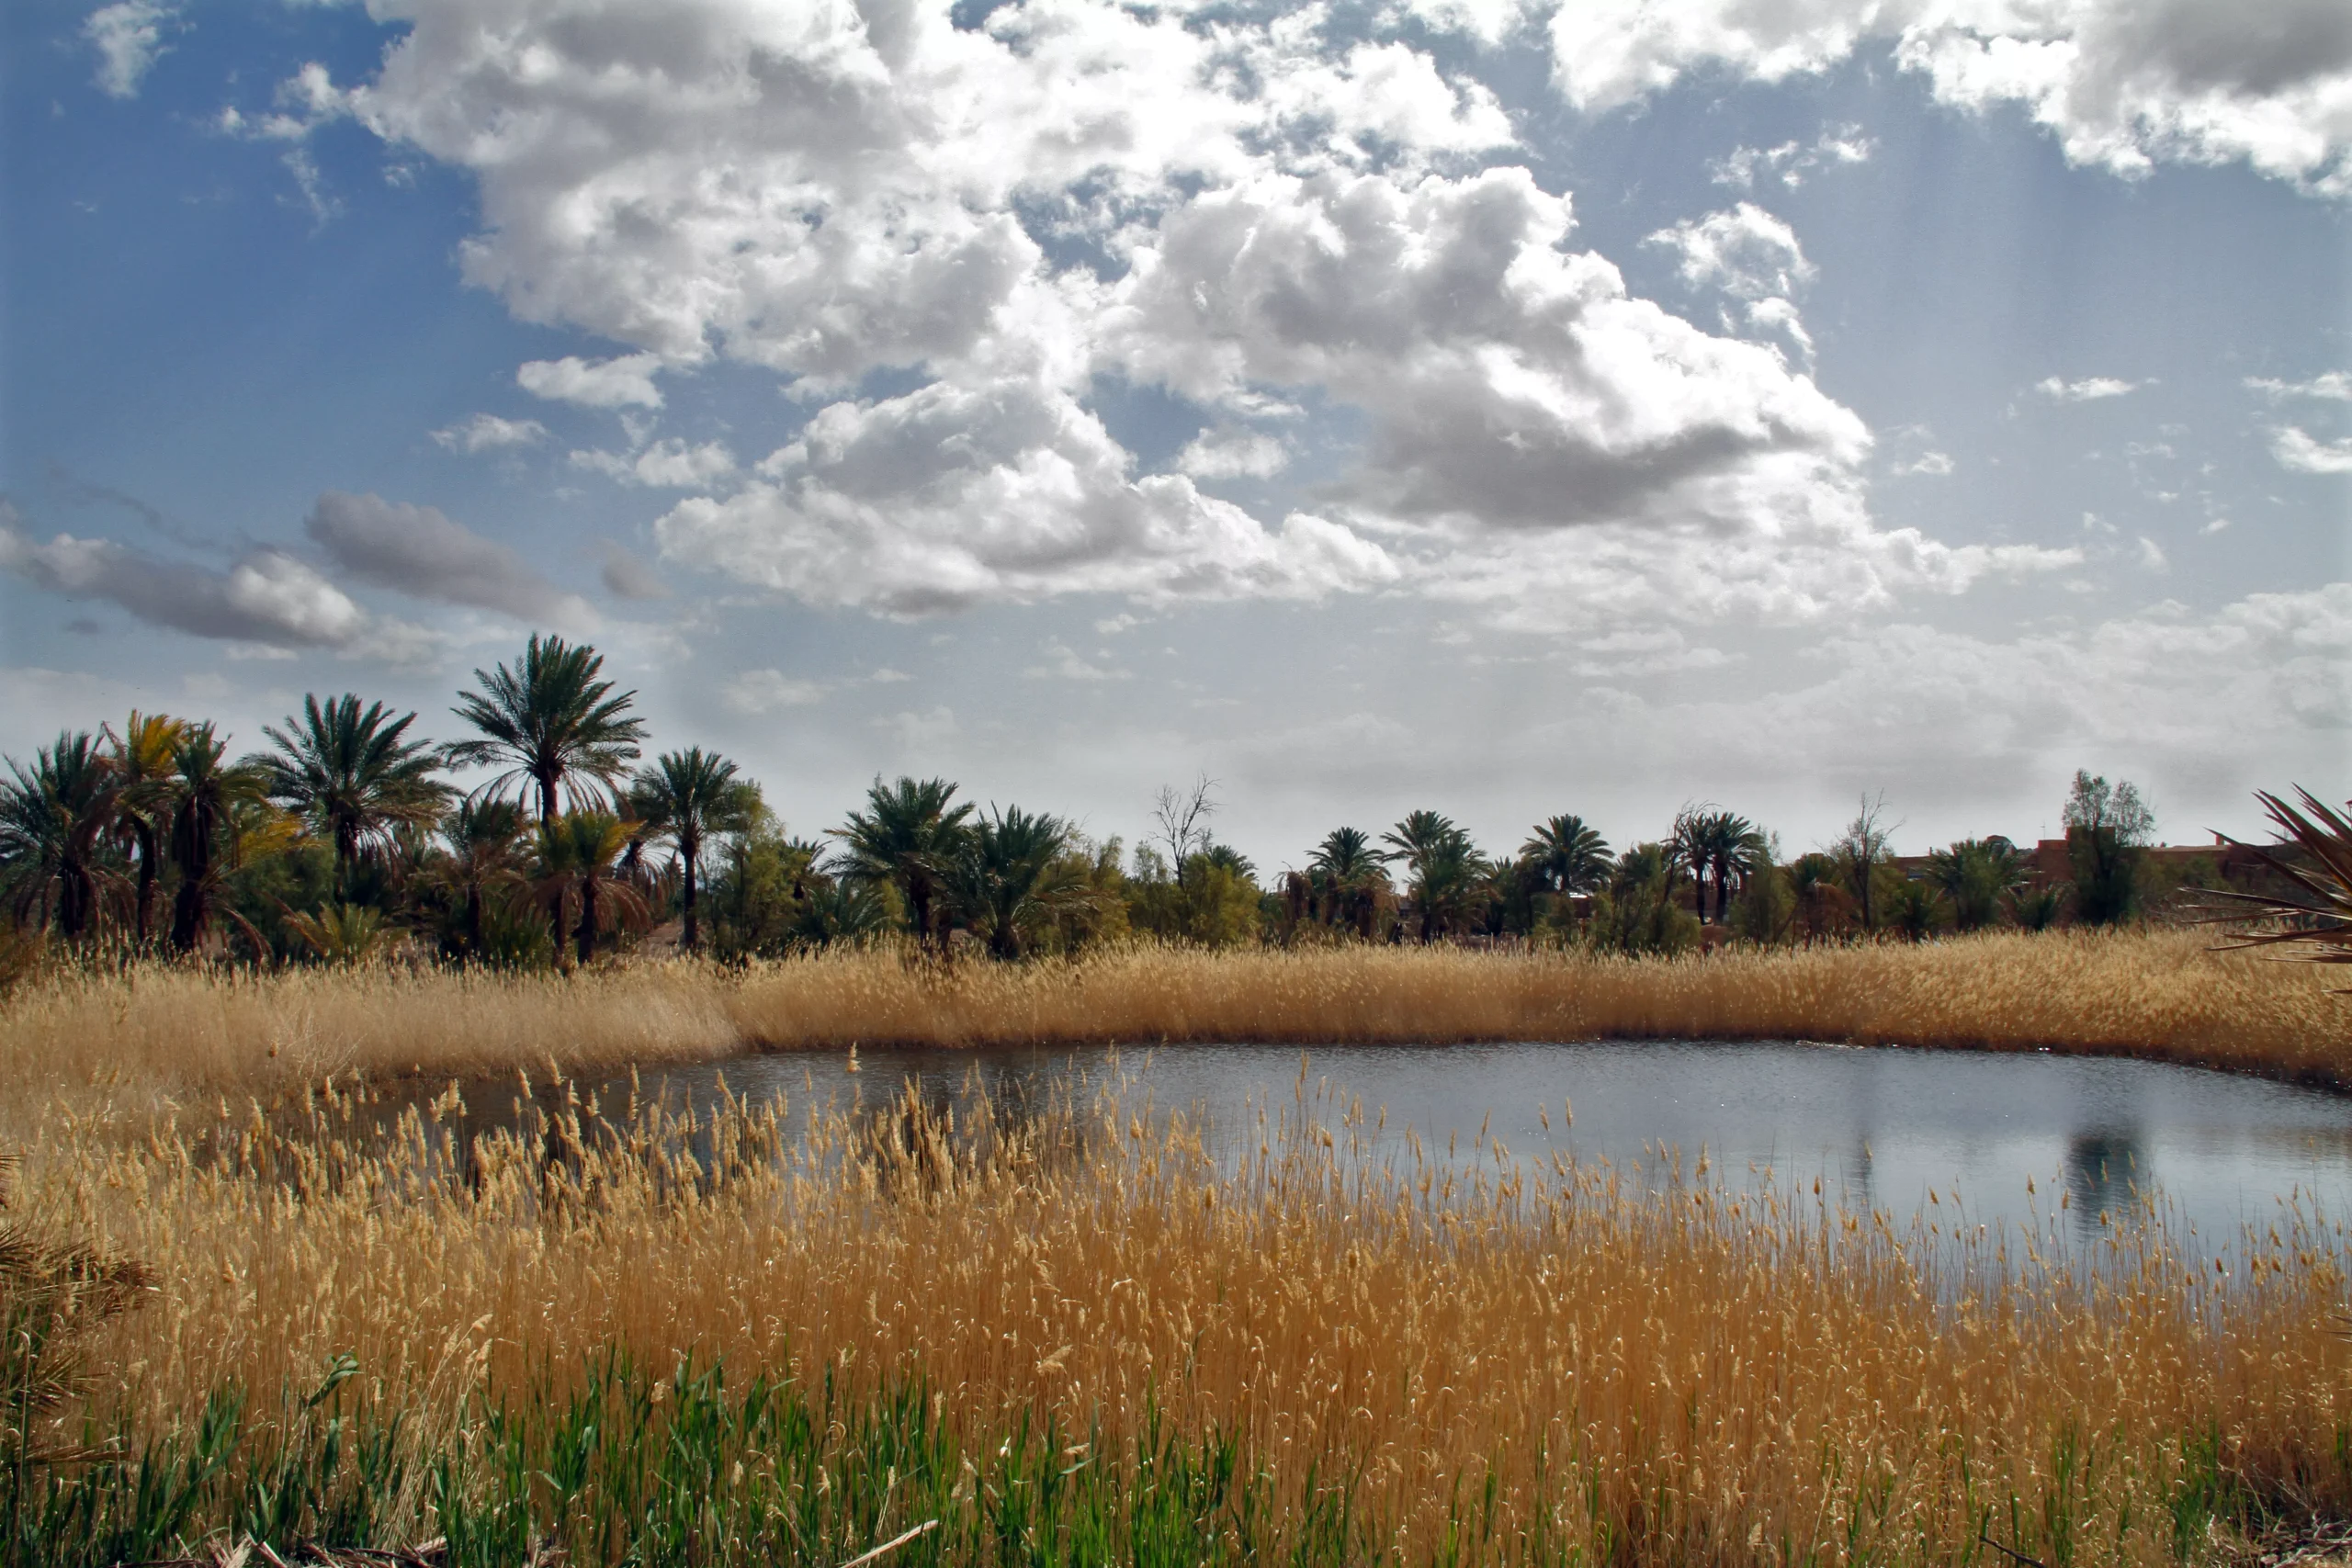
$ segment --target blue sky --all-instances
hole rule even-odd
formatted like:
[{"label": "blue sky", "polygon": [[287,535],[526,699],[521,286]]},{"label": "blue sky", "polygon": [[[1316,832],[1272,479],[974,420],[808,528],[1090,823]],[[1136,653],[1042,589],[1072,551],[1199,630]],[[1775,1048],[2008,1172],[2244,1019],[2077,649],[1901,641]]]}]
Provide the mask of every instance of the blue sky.
[{"label": "blue sky", "polygon": [[797,829],[834,822],[875,773],[920,772],[1135,838],[1161,782],[1218,778],[1224,833],[1266,865],[1297,862],[1323,830],[1436,806],[1505,848],[1539,815],[1578,810],[1619,840],[1656,834],[1687,800],[1734,806],[1806,848],[1881,790],[1906,849],[1968,833],[2049,831],[2076,766],[2141,782],[2168,838],[2254,828],[2254,787],[2342,789],[2352,743],[2352,24],[2334,4],[1686,3],[1124,9],[1076,0],[973,7],[427,0],[368,6],[129,3],[8,7],[0,171],[0,750],[145,708],[213,716],[249,741],[310,690],[386,696],[446,735],[452,691],[538,627],[592,638],[643,697],[662,745],[712,744],[743,759]]}]

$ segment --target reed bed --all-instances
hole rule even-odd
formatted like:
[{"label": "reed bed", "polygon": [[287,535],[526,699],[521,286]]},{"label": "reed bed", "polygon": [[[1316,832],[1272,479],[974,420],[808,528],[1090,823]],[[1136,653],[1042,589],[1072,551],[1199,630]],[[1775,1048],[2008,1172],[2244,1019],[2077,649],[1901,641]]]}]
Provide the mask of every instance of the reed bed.
[{"label": "reed bed", "polygon": [[487,1077],[553,1062],[573,1075],[768,1051],[880,1043],[1079,1045],[1103,1043],[1264,1042],[1308,1044],[1619,1038],[1789,1038],[1978,1049],[2116,1053],[2274,1076],[2341,1089],[2352,1079],[2352,1007],[2327,994],[2324,970],[2212,950],[2195,932],[1997,934],[1937,942],[1733,952],[1670,962],[1602,958],[1577,953],[1366,948],[1214,953],[1147,946],[1105,952],[1070,964],[921,963],[894,949],[830,953],[738,969],[683,963],[612,966],[569,976],[390,968],[240,973],[155,965],[90,975],[64,972],[21,987],[0,1005],[0,1134],[23,1134],[28,1112],[59,1095],[142,1121],[166,1104],[224,1095],[270,1098],[332,1077]]},{"label": "reed bed", "polygon": [[[2352,1513],[2352,1350],[2333,1329],[2349,1244],[2326,1216],[2290,1206],[2222,1256],[2192,1250],[2148,1209],[2079,1244],[2054,1225],[1988,1232],[1949,1193],[1912,1229],[1800,1189],[1740,1193],[1695,1179],[1663,1191],[1487,1146],[1471,1171],[1367,1156],[1361,1109],[1301,1094],[1233,1149],[1211,1152],[1183,1122],[1121,1095],[959,1127],[910,1097],[876,1120],[738,1102],[695,1121],[643,1106],[567,1103],[543,1125],[449,1148],[456,1092],[383,1145],[350,1136],[368,1093],[319,1097],[298,1126],[217,1105],[130,1141],[61,1113],[28,1172],[25,1213],[151,1267],[153,1299],[105,1329],[87,1410],[167,1475],[211,1452],[175,1535],[390,1545],[437,1536],[449,1561],[836,1562],[932,1517],[944,1521],[895,1562],[1690,1563],[1994,1563],[1989,1539],[2047,1564],[2202,1562],[2264,1521]],[[128,1468],[96,1466],[31,1499],[52,1513],[96,1487],[130,1510]],[[230,1389],[250,1394],[242,1448],[221,1437]]]}]

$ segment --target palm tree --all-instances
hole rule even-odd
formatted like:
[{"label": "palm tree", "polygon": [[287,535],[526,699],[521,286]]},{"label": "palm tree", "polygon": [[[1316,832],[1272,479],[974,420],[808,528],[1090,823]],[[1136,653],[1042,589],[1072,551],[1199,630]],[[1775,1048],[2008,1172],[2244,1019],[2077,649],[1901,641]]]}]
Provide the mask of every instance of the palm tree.
[{"label": "palm tree", "polygon": [[346,694],[322,705],[315,694],[306,696],[302,715],[287,719],[288,730],[264,729],[277,750],[254,759],[266,773],[269,795],[332,843],[337,890],[348,897],[352,867],[362,852],[386,845],[400,824],[431,824],[445,807],[451,791],[433,777],[436,754],[426,743],[402,739],[417,715],[411,713],[396,719],[380,701],[362,708],[357,695]]},{"label": "palm tree", "polygon": [[2007,840],[1996,837],[1984,840],[1962,840],[1928,855],[1928,879],[1945,895],[1951,906],[1955,928],[1965,932],[1991,925],[1998,916],[2003,898],[2021,887],[2026,880],[2025,862]]},{"label": "palm tree", "polygon": [[1413,810],[1382,839],[1396,848],[1383,858],[1405,861],[1411,876],[1412,897],[1420,917],[1420,941],[1425,943],[1434,941],[1469,898],[1475,884],[1487,869],[1484,858],[1477,855],[1466,834],[1449,818],[1432,810]]},{"label": "palm tree", "polygon": [[1564,896],[1593,892],[1605,885],[1611,869],[1610,849],[1605,840],[1576,815],[1556,815],[1537,825],[1520,852],[1528,858],[1551,892]]},{"label": "palm tree", "polygon": [[449,851],[426,874],[431,882],[460,906],[464,944],[469,955],[479,960],[484,953],[484,915],[486,903],[524,881],[516,847],[521,829],[520,807],[514,802],[486,797],[462,801],[444,818],[440,830]]},{"label": "palm tree", "polygon": [[31,771],[10,760],[11,782],[0,787],[0,862],[23,878],[17,899],[17,913],[37,903],[47,924],[52,893],[59,931],[71,942],[92,931],[99,915],[101,894],[112,878],[99,861],[99,847],[113,821],[121,790],[113,759],[90,732],[62,732],[53,746],[38,751]]},{"label": "palm tree", "polygon": [[635,775],[629,799],[643,839],[666,840],[675,847],[683,874],[681,898],[683,947],[690,953],[697,949],[699,937],[697,902],[701,852],[710,836],[741,831],[752,826],[761,807],[756,787],[739,777],[736,763],[697,748],[664,754]]},{"label": "palm tree", "polygon": [[1389,886],[1384,857],[1373,848],[1369,836],[1354,828],[1341,827],[1326,835],[1309,861],[1307,881],[1329,923],[1347,921],[1367,941],[1373,934],[1381,897]]},{"label": "palm tree", "polygon": [[942,780],[917,781],[904,776],[888,787],[877,777],[868,791],[866,813],[851,812],[846,828],[830,830],[843,842],[847,872],[866,881],[892,883],[902,897],[919,942],[935,942],[933,904],[944,868],[954,862],[962,846],[972,807],[969,804],[948,807],[957,786]]},{"label": "palm tree", "polygon": [[150,938],[154,896],[163,864],[163,840],[168,836],[174,790],[173,753],[187,728],[184,721],[163,715],[142,715],[134,709],[121,733],[113,736],[112,759],[120,788],[113,830],[117,842],[136,857],[137,870],[133,903],[135,941],[143,949]]},{"label": "palm tree", "polygon": [[175,896],[172,944],[182,954],[195,950],[225,906],[223,877],[229,868],[218,854],[225,836],[232,852],[237,845],[239,812],[265,805],[270,783],[268,771],[257,762],[227,763],[226,744],[209,723],[186,727],[172,752],[173,784],[170,851],[180,881]]},{"label": "palm tree", "polygon": [[646,901],[621,874],[618,863],[629,841],[629,825],[609,813],[583,809],[538,824],[538,890],[548,900],[559,940],[570,911],[578,909],[573,932],[578,961],[583,965],[593,960],[598,931],[624,919],[643,919]]},{"label": "palm tree", "polygon": [[1768,840],[1748,819],[1728,811],[1711,813],[1703,824],[1703,840],[1715,887],[1715,923],[1728,922],[1735,877],[1744,891],[1750,876],[1769,860]]},{"label": "palm tree", "polygon": [[2352,820],[2304,789],[2297,787],[2300,807],[2267,791],[2256,792],[2278,832],[2274,848],[2267,849],[2225,840],[2234,847],[2249,849],[2265,868],[2287,884],[2285,894],[2220,891],[2208,895],[2222,919],[2241,924],[2239,939],[2228,946],[2288,946],[2290,955],[2320,963],[2352,964]]},{"label": "palm tree", "polygon": [[1092,891],[1066,853],[1073,840],[1073,829],[1058,818],[1010,807],[973,820],[940,885],[947,903],[972,927],[985,933],[991,955],[1007,960],[1019,958],[1026,932],[1058,913],[1089,901]]},{"label": "palm tree", "polygon": [[603,658],[587,645],[570,646],[561,637],[533,635],[518,665],[474,673],[481,690],[463,694],[455,713],[481,732],[482,739],[451,743],[445,751],[452,764],[505,766],[507,770],[487,786],[494,792],[512,783],[526,790],[536,784],[539,821],[555,821],[566,796],[573,807],[600,807],[610,803],[615,782],[639,755],[645,721],[628,716],[636,693],[613,694],[613,682],[599,679]]}]

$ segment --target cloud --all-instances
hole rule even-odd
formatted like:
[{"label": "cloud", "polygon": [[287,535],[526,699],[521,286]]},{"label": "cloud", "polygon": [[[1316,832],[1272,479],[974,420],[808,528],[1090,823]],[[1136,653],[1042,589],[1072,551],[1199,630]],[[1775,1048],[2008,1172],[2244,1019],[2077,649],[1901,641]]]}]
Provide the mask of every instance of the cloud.
[{"label": "cloud", "polygon": [[338,567],[363,581],[416,597],[496,611],[526,621],[575,625],[594,624],[594,615],[582,599],[557,588],[509,547],[474,534],[432,507],[389,502],[374,494],[322,493],[304,524],[305,533]]},{"label": "cloud", "polygon": [[2320,475],[2352,474],[2352,437],[2324,443],[2297,426],[2283,426],[2272,432],[2271,453],[2281,466],[2297,472]]},{"label": "cloud", "polygon": [[188,563],[165,561],[112,541],[58,534],[45,543],[34,540],[19,530],[14,509],[0,510],[0,568],[48,592],[72,598],[107,600],[149,624],[202,637],[277,649],[324,648],[396,659],[416,658],[430,650],[431,635],[400,622],[372,616],[310,565],[277,549],[255,548],[225,570]]},{"label": "cloud", "polygon": [[2294,398],[2352,402],[2352,373],[2330,370],[2308,381],[2297,383],[2269,378],[2249,378],[2244,383],[2248,389],[2259,391],[2274,400]]},{"label": "cloud", "polygon": [[1875,143],[1858,124],[1823,133],[1811,146],[1792,140],[1767,149],[1742,146],[1708,166],[1713,182],[1745,192],[1751,190],[1763,179],[1770,178],[1793,190],[1818,169],[1866,163],[1875,151]]},{"label": "cloud", "polygon": [[572,355],[558,360],[527,362],[517,368],[516,381],[525,389],[540,398],[602,409],[630,407],[661,408],[664,399],[651,378],[662,364],[659,355],[638,354],[594,363]]},{"label": "cloud", "polygon": [[824,407],[796,441],[760,464],[760,477],[729,498],[695,497],[681,502],[655,525],[664,554],[809,601],[915,614],[1071,592],[1123,592],[1146,597],[1311,596],[1395,581],[1400,570],[1380,547],[1328,520],[1296,513],[1270,529],[1236,506],[1203,494],[1187,476],[1129,477],[1127,455],[1069,394],[1040,386],[967,389],[938,383],[896,399]]},{"label": "cloud", "polygon": [[621,482],[655,488],[702,489],[736,472],[735,457],[721,443],[712,442],[691,447],[680,439],[671,438],[655,443],[633,454],[624,455],[600,449],[574,450],[568,460],[574,467],[605,474]]},{"label": "cloud", "polygon": [[822,682],[787,676],[773,668],[745,671],[726,682],[721,688],[721,701],[731,710],[741,714],[760,715],[785,707],[808,705],[822,701],[827,690]]},{"label": "cloud", "polygon": [[1058,679],[1091,682],[1130,679],[1131,671],[1089,661],[1059,638],[1049,638],[1041,650],[1044,657],[1041,662],[1028,666],[1023,673],[1032,679]]},{"label": "cloud", "polygon": [[1678,254],[1679,276],[1690,288],[1713,288],[1743,299],[1758,300],[1770,297],[1791,298],[1815,279],[1816,270],[1804,256],[1793,230],[1784,221],[1747,201],[1734,209],[1714,212],[1651,234],[1645,243],[1668,248]]},{"label": "cloud", "polygon": [[607,590],[621,599],[636,601],[655,601],[669,598],[672,591],[653,570],[631,553],[617,545],[607,542],[604,544],[600,578]]},{"label": "cloud", "polygon": [[458,423],[431,432],[431,438],[445,448],[469,454],[533,445],[548,437],[547,427],[536,420],[512,420],[480,412]]},{"label": "cloud", "polygon": [[99,55],[96,81],[102,93],[125,100],[136,96],[144,76],[168,47],[164,41],[164,26],[176,20],[175,8],[151,0],[121,0],[97,8],[85,18],[81,33]]},{"label": "cloud", "polygon": [[2075,402],[2107,400],[2129,394],[2145,384],[2112,378],[2095,377],[2071,381],[2052,376],[2036,384],[2034,389],[2039,394],[2054,401]]},{"label": "cloud", "polygon": [[2325,196],[2352,196],[2352,14],[2337,0],[2274,0],[2252,11],[2218,6],[2206,0],[2045,0],[2037,4],[1952,4],[1946,0],[1792,0],[1766,6],[1745,0],[1582,0],[1558,7],[1549,23],[1555,83],[1571,104],[1589,112],[1605,112],[1669,85],[1688,72],[1711,68],[1769,82],[1828,70],[1869,44],[1891,47],[1900,68],[1925,75],[1939,101],[1976,109],[2016,104],[2057,137],[2070,160],[2136,176],[2164,160],[2199,164],[2240,162]]},{"label": "cloud", "polygon": [[1272,478],[1287,467],[1291,455],[1285,443],[1277,437],[1247,431],[1222,429],[1204,432],[1181,449],[1174,463],[1178,470],[1195,479]]},{"label": "cloud", "polygon": [[1894,466],[1889,472],[1898,477],[1947,477],[1955,471],[1955,462],[1949,454],[1937,450],[1928,450],[1911,461]]}]

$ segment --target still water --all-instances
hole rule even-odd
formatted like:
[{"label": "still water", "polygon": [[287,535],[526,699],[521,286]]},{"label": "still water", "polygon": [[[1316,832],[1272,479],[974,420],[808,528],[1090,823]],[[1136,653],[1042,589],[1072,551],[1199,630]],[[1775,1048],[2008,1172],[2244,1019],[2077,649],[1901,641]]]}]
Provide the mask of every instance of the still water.
[{"label": "still water", "polygon": [[[1969,1222],[2091,1233],[2102,1210],[2120,1215],[2151,1193],[2209,1247],[2227,1247],[2245,1224],[2272,1224],[2288,1203],[2334,1223],[2352,1213],[2352,1100],[2263,1080],[2131,1060],[1781,1043],[1641,1043],[1382,1047],[1206,1045],[1065,1051],[864,1050],[854,1072],[847,1053],[793,1053],[644,1074],[644,1095],[707,1102],[721,1078],[736,1095],[787,1095],[793,1113],[882,1106],[911,1077],[933,1102],[1037,1103],[1064,1092],[1084,1104],[1102,1085],[1121,1084],[1123,1100],[1204,1122],[1213,1147],[1256,1147],[1261,1126],[1299,1105],[1331,1125],[1358,1100],[1373,1158],[1408,1159],[1408,1137],[1438,1162],[1493,1161],[1498,1138],[1511,1157],[1603,1162],[1657,1182],[1678,1166],[1736,1186],[1824,1187],[1825,1192],[1904,1220],[1960,1197]],[[499,1116],[513,1097],[488,1086],[469,1097],[478,1115]],[[608,1111],[626,1101],[627,1077],[596,1086]]]}]

